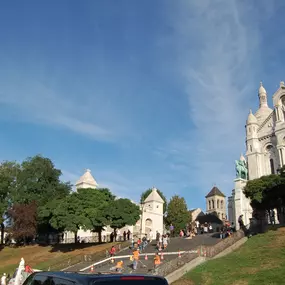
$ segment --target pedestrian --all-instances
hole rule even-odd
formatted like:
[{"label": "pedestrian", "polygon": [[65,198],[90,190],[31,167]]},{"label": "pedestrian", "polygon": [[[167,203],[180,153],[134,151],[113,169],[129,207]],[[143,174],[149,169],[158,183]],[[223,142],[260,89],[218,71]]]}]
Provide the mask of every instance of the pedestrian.
[{"label": "pedestrian", "polygon": [[169,229],[170,231],[170,236],[173,237],[174,237],[174,227],[171,222]]},{"label": "pedestrian", "polygon": [[6,274],[5,272],[1,278],[1,285],[6,285],[7,277],[6,278]]},{"label": "pedestrian", "polygon": [[161,264],[161,261],[160,257],[158,253],[156,253],[154,259],[154,269],[156,270],[159,265]]},{"label": "pedestrian", "polygon": [[133,262],[133,270],[136,270],[137,268],[138,263],[139,259],[139,250],[137,249],[136,248],[133,252],[133,258],[132,256]]}]

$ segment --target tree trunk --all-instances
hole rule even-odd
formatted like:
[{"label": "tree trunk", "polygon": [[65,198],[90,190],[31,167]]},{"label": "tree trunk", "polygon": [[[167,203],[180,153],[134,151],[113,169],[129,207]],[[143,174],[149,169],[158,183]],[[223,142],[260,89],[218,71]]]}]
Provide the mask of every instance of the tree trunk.
[{"label": "tree trunk", "polygon": [[99,244],[100,243],[102,243],[102,229],[101,227],[98,231]]},{"label": "tree trunk", "polygon": [[5,228],[4,223],[1,223],[0,228],[1,226],[1,243],[3,246],[4,242],[4,230]]},{"label": "tree trunk", "polygon": [[78,243],[78,239],[77,241],[78,236],[77,233],[79,232],[75,231],[77,232],[74,232],[74,240],[75,238],[74,242],[77,243]]}]

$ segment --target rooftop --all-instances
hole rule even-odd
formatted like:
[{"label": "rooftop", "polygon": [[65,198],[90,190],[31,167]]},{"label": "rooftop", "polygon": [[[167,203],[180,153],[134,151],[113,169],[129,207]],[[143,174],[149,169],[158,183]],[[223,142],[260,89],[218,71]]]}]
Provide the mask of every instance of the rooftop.
[{"label": "rooftop", "polygon": [[86,168],[85,172],[79,179],[76,183],[76,186],[80,186],[82,184],[87,184],[91,186],[96,188],[98,185],[96,181],[92,175],[91,172],[91,170],[87,169]]},{"label": "rooftop", "polygon": [[197,222],[198,220],[200,224],[209,223],[223,224],[223,222],[214,214],[207,214],[205,215],[201,215],[196,218]]},{"label": "rooftop", "polygon": [[206,196],[206,198],[216,196],[226,197],[215,185],[211,190]]}]

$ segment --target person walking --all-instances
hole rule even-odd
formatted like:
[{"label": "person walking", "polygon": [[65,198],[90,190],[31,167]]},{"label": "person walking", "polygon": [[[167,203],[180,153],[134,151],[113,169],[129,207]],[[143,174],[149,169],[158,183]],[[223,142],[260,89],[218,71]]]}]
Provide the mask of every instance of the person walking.
[{"label": "person walking", "polygon": [[7,281],[7,277],[5,272],[1,278],[1,285],[6,285]]}]

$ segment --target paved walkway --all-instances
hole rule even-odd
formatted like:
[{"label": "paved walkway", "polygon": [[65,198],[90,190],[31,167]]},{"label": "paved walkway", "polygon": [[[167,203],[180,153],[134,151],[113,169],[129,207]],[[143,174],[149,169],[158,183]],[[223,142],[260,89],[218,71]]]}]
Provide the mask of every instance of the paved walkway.
[{"label": "paved walkway", "polygon": [[[170,239],[170,243],[165,251],[165,253],[169,252],[188,251],[196,249],[200,246],[205,245],[214,245],[220,240],[208,234],[203,235],[199,235],[191,239],[177,238]],[[138,267],[135,273],[145,274],[149,273],[153,267],[153,260],[154,256],[148,256],[147,254],[156,252],[155,243],[151,243],[153,244],[148,245],[146,249],[140,254],[140,259]],[[117,260],[116,258],[114,264],[108,261],[94,267],[94,272],[109,272],[111,267],[115,266]],[[121,258],[124,262],[124,269],[123,273],[132,273],[132,262],[127,258]],[[178,257],[178,254],[173,255],[169,255],[165,254],[164,256],[163,263],[167,262]],[[132,255],[132,250],[127,249],[116,255],[119,256]],[[90,268],[84,271],[86,272],[90,272]],[[148,259],[146,261],[145,258],[147,255]],[[85,267],[81,267],[82,270]],[[87,267],[88,265],[84,266]]]}]

